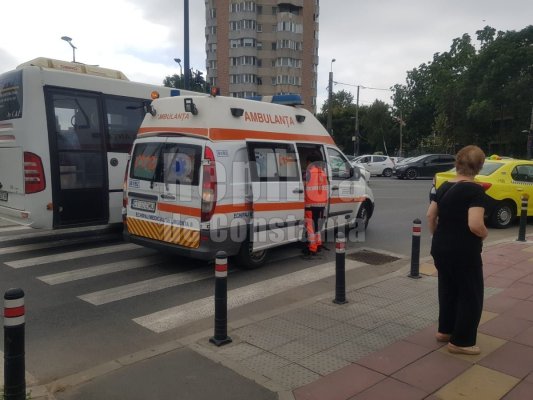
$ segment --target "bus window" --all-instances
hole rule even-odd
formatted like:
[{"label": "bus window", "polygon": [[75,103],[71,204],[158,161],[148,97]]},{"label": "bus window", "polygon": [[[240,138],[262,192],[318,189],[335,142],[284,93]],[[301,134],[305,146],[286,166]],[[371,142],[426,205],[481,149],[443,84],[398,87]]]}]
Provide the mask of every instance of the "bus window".
[{"label": "bus window", "polygon": [[117,152],[122,152],[126,153],[130,151],[133,142],[136,137],[138,128],[142,121],[144,116],[143,103],[139,100],[106,97],[105,104],[107,116],[108,132],[108,151]]}]

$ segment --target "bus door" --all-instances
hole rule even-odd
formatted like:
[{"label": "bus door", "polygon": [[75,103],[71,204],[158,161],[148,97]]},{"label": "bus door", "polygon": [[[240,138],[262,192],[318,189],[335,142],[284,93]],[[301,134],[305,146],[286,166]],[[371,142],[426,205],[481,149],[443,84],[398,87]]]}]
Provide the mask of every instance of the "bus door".
[{"label": "bus door", "polygon": [[252,184],[253,206],[253,231],[250,236],[253,242],[253,250],[256,251],[299,240],[302,236],[304,220],[304,189],[296,150],[293,143],[255,142],[247,141],[247,144]]},{"label": "bus door", "polygon": [[100,223],[108,223],[108,202],[106,157],[103,128],[102,108],[99,95],[80,91],[49,88],[45,88],[48,122],[51,173],[53,193],[54,227]]}]

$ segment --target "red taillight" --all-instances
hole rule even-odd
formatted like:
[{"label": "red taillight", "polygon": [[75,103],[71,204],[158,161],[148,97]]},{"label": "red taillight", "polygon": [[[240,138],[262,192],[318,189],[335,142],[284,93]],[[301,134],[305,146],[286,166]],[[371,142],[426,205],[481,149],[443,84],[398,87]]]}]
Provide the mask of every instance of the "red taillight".
[{"label": "red taillight", "polygon": [[487,191],[492,185],[491,183],[485,182],[478,182],[478,184],[485,190],[483,191]]},{"label": "red taillight", "polygon": [[29,152],[24,152],[24,170],[25,190],[25,194],[36,193],[44,190],[46,186],[43,165],[40,157],[33,153]]},{"label": "red taillight", "polygon": [[210,220],[214,212],[216,204],[217,191],[216,168],[214,154],[210,148],[206,146],[204,153],[204,160],[205,164],[203,167],[202,199],[201,208],[201,221],[206,222]]}]

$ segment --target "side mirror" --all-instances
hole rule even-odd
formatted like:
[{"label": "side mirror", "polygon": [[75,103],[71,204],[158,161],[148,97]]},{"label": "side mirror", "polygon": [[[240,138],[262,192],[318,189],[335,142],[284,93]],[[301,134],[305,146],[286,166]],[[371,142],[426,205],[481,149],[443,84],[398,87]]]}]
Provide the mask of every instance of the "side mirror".
[{"label": "side mirror", "polygon": [[355,167],[351,167],[350,170],[350,177],[354,180],[359,180],[361,177],[361,173],[359,168]]}]

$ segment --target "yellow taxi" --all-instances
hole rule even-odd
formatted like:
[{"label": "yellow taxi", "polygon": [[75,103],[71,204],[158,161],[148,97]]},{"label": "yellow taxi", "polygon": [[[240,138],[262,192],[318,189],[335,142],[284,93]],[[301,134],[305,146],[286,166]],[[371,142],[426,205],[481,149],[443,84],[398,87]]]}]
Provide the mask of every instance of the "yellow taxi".
[{"label": "yellow taxi", "polygon": [[[475,181],[479,183],[484,189],[490,200],[487,208],[485,212],[488,224],[495,228],[507,228],[512,224],[516,217],[520,216],[521,212],[521,198],[523,194],[529,195],[528,207],[527,212],[528,217],[533,216],[533,160],[524,160],[504,158],[493,155],[487,158],[479,174],[475,176]],[[455,169],[435,174],[434,187],[437,188],[443,183],[455,177]]]}]

